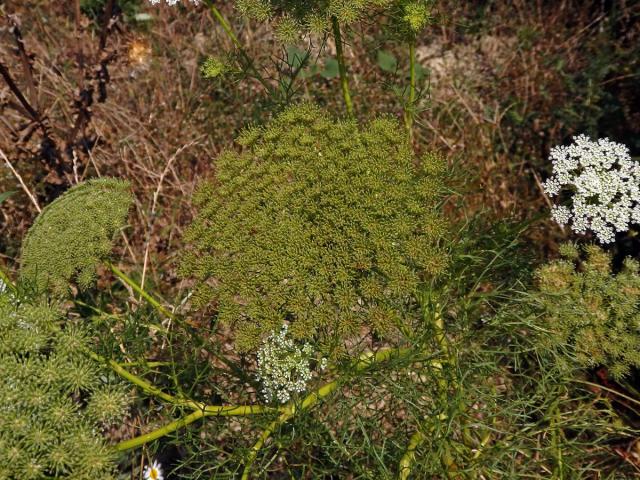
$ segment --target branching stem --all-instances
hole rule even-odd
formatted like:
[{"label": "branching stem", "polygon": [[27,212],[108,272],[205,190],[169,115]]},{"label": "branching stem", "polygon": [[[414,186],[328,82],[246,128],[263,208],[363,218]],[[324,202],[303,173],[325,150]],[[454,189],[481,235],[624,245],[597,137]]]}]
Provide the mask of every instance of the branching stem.
[{"label": "branching stem", "polygon": [[[267,440],[279,426],[284,424],[298,412],[310,409],[312,407],[322,399],[334,392],[348,378],[340,378],[325,384],[306,396],[298,407],[293,403],[290,402],[285,408],[283,413],[266,428],[252,447],[245,461],[245,465],[241,479],[248,480],[250,477],[251,468],[259,452],[262,448]],[[359,361],[354,365],[354,369],[358,372],[362,372],[377,363],[383,362],[393,358],[403,358],[413,351],[410,349],[396,349],[389,348],[380,350],[374,354],[370,352],[361,356]]]},{"label": "branching stem", "polygon": [[[431,322],[434,330],[434,336],[437,342],[439,349],[444,355],[445,358],[441,361],[434,360],[431,365],[435,368],[439,390],[443,404],[447,403],[447,393],[449,385],[444,375],[443,368],[443,364],[454,365],[455,359],[451,353],[446,336],[443,319],[440,313],[438,304],[436,305]],[[426,435],[418,428],[415,433],[411,436],[406,450],[399,464],[398,475],[398,480],[407,480],[412,470],[413,465],[415,461],[415,453],[417,449],[426,439]],[[439,418],[444,421],[447,417],[443,412]],[[425,314],[429,313],[428,309]]]},{"label": "branching stem", "polygon": [[229,22],[224,17],[211,1],[207,1],[208,5],[214,17],[219,23],[243,59],[246,65],[251,71],[255,78],[265,89],[270,95],[273,94],[273,88],[260,73],[255,66],[253,61],[249,55],[246,52],[238,38],[235,34]]}]

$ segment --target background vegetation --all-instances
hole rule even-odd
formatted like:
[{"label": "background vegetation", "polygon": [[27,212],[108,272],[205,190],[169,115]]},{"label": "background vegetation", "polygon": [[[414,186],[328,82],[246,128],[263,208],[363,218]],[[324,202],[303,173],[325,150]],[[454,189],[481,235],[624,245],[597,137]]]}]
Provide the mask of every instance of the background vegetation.
[{"label": "background vegetation", "polygon": [[[144,467],[158,459],[167,478],[636,478],[640,471],[638,341],[638,235],[630,231],[609,248],[562,246],[572,235],[551,222],[542,180],[550,175],[549,150],[580,132],[625,143],[636,160],[640,154],[640,3],[629,1],[594,1],[346,2],[336,11],[322,3],[287,12],[293,2],[242,1],[154,6],[138,0],[25,1],[0,4],[0,370],[3,381],[0,395],[0,461],[0,478],[144,478]],[[347,324],[322,332],[342,346],[313,343],[313,354],[294,354],[300,372],[310,369],[307,390],[284,403],[264,401],[256,354],[269,331],[312,307],[298,301],[311,288],[333,307],[291,330],[292,339],[310,338],[335,310]],[[385,181],[396,187],[393,202],[365,205],[359,188],[384,190]],[[281,230],[257,240],[252,227],[266,227],[293,200],[299,209],[280,218]],[[313,235],[303,242],[306,224],[329,211],[337,215]],[[277,283],[283,270],[298,269],[298,289]],[[379,231],[363,222],[372,212],[389,222]],[[326,154],[324,168],[306,162],[310,151]],[[372,294],[368,305],[353,306],[354,297],[368,288]],[[379,243],[398,232],[403,251]],[[272,271],[254,272],[267,251]],[[344,264],[357,255],[371,270]],[[329,244],[344,254],[334,258],[321,250]],[[291,186],[293,176],[310,187],[300,192]],[[382,286],[373,281],[379,272],[394,283]],[[210,278],[223,272],[227,281],[221,288]],[[284,296],[286,308],[264,301]],[[344,277],[343,289],[332,289],[333,279]],[[403,228],[415,222],[429,232]],[[240,315],[249,320],[239,327],[232,320]],[[239,303],[236,292],[251,293]]]}]

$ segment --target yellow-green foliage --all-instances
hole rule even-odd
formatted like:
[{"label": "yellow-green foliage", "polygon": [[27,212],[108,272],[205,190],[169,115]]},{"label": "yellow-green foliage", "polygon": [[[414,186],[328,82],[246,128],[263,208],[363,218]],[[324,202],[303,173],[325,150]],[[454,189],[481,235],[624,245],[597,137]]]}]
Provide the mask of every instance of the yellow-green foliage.
[{"label": "yellow-green foliage", "polygon": [[595,245],[585,247],[586,259],[582,262],[578,261],[579,251],[569,244],[562,248],[564,259],[552,262],[538,270],[539,295],[545,312],[546,325],[555,335],[553,340],[573,345],[578,362],[585,367],[602,365],[608,367],[613,377],[619,378],[629,373],[630,367],[640,367],[640,278],[638,261],[627,259],[621,272],[612,275],[610,256]]},{"label": "yellow-green foliage", "polygon": [[32,225],[23,243],[20,275],[22,280],[34,285],[40,290],[49,291],[55,294],[65,294],[68,290],[70,281],[75,279],[81,288],[87,288],[94,280],[96,265],[111,253],[114,234],[124,226],[132,199],[128,183],[117,179],[96,179],[83,183],[72,188],[45,208]]},{"label": "yellow-green foliage", "polygon": [[81,480],[113,478],[114,459],[113,454],[99,433],[102,426],[115,420],[121,420],[129,405],[126,392],[116,386],[105,385],[100,379],[105,374],[97,363],[85,355],[89,340],[87,331],[64,318],[55,310],[47,305],[31,305],[17,302],[9,293],[0,293],[0,479],[25,480],[51,478],[64,478]]},{"label": "yellow-green foliage", "polygon": [[277,21],[277,34],[284,41],[292,41],[300,29],[317,33],[322,33],[331,29],[331,17],[336,17],[341,24],[350,24],[365,16],[369,17],[375,10],[381,7],[386,7],[392,4],[395,0],[237,0],[236,4],[238,9],[242,14],[260,21],[265,21],[275,17]]},{"label": "yellow-green foliage", "polygon": [[265,128],[248,128],[238,140],[245,148],[242,153],[227,150],[216,162],[217,182],[202,185],[195,199],[200,211],[185,237],[191,247],[183,260],[182,275],[196,277],[195,299],[198,305],[215,304],[221,320],[235,327],[240,351],[253,350],[266,335],[279,330],[285,321],[292,322],[289,331],[295,337],[340,341],[366,326],[384,335],[408,313],[416,287],[444,270],[448,256],[439,245],[447,226],[437,210],[445,167],[441,158],[430,153],[417,163],[404,131],[393,118],[380,118],[360,128],[352,120],[334,121],[318,107],[305,104],[288,108]]}]

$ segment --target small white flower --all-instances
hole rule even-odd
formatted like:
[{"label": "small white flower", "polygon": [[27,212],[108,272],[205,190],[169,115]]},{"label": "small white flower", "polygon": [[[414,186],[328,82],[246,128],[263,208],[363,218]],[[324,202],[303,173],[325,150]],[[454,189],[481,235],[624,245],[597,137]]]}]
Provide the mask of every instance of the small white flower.
[{"label": "small white flower", "polygon": [[628,230],[631,224],[640,223],[640,163],[632,160],[626,146],[604,138],[594,142],[584,135],[574,136],[574,144],[567,146],[557,146],[550,151],[550,159],[553,164],[553,175],[544,183],[544,190],[551,197],[559,195],[563,191],[571,193],[571,206],[553,206],[552,213],[554,220],[561,225],[567,225],[571,222],[571,229],[577,233],[594,232],[601,243],[609,243],[614,241],[615,233]]},{"label": "small white flower", "polygon": [[[262,393],[268,401],[276,400],[281,403],[285,403],[290,400],[292,394],[304,392],[312,376],[310,363],[314,353],[310,344],[306,343],[301,346],[297,344],[291,339],[286,337],[288,328],[285,323],[279,332],[275,332],[265,339],[257,354],[258,371],[257,376],[262,384]],[[323,359],[320,362],[320,367],[325,364],[327,360]]]},{"label": "small white flower", "polygon": [[144,473],[145,480],[164,480],[160,463],[154,460],[150,466],[145,466]]}]

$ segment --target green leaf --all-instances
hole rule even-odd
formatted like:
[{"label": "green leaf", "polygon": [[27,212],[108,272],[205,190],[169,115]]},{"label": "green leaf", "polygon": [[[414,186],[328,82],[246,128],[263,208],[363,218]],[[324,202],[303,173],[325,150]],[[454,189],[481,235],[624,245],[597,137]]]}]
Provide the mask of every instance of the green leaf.
[{"label": "green leaf", "polygon": [[429,69],[424,67],[419,63],[417,63],[415,69],[416,67],[416,79],[419,81],[426,77],[428,78],[430,71]]},{"label": "green leaf", "polygon": [[309,78],[319,73],[320,72],[319,67],[315,64],[313,64],[303,69],[299,74],[300,78]]},{"label": "green leaf", "polygon": [[9,191],[1,193],[0,194],[0,204],[2,203],[16,193],[15,191]]},{"label": "green leaf", "polygon": [[320,72],[321,76],[327,79],[336,78],[339,74],[339,66],[338,61],[334,58],[328,58],[325,62],[324,69]]},{"label": "green leaf", "polygon": [[392,73],[396,71],[397,67],[397,60],[395,56],[390,52],[382,50],[379,50],[377,56],[377,61],[378,65],[383,71]]},{"label": "green leaf", "polygon": [[307,52],[302,50],[296,46],[291,45],[286,47],[287,57],[287,62],[292,68],[296,69],[300,67],[306,60],[308,55]]}]

